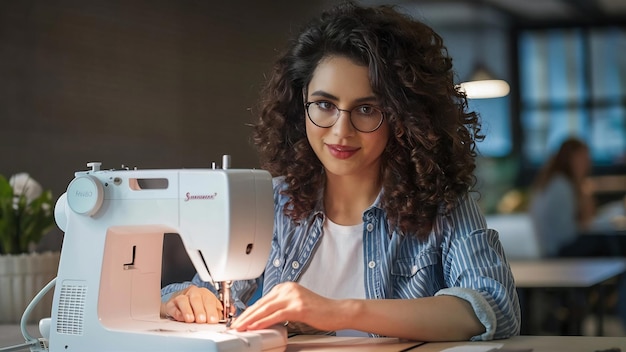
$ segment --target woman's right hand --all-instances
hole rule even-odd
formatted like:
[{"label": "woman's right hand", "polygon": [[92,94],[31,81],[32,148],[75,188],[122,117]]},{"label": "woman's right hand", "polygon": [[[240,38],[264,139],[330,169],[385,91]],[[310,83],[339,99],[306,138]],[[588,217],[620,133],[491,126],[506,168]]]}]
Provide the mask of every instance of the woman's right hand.
[{"label": "woman's right hand", "polygon": [[222,303],[211,291],[205,288],[192,285],[187,288],[173,294],[169,301],[161,304],[161,315],[165,317],[169,317],[177,321],[181,321],[189,323],[218,323],[223,315]]}]

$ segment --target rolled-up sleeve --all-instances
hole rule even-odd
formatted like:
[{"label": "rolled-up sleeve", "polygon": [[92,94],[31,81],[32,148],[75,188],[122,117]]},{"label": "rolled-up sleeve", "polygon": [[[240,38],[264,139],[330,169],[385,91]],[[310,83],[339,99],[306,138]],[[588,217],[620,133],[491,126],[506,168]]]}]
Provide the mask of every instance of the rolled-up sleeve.
[{"label": "rolled-up sleeve", "polygon": [[444,271],[447,271],[447,284],[449,288],[442,290],[438,294],[454,295],[468,301],[473,307],[477,317],[487,329],[482,335],[474,336],[471,340],[486,340],[506,338],[519,334],[521,317],[518,298],[512,273],[506,260],[496,231],[488,229],[482,229],[463,236],[457,237],[451,244],[450,252],[444,265]]},{"label": "rolled-up sleeve", "polygon": [[485,327],[485,333],[472,337],[472,340],[486,340],[506,338],[520,334],[521,319],[519,301],[512,273],[496,231],[488,228],[478,206],[470,196],[462,200],[459,207],[453,212],[446,227],[453,232],[444,248],[444,274],[447,288],[440,290],[436,295],[453,295],[468,301],[472,306],[477,317]]}]

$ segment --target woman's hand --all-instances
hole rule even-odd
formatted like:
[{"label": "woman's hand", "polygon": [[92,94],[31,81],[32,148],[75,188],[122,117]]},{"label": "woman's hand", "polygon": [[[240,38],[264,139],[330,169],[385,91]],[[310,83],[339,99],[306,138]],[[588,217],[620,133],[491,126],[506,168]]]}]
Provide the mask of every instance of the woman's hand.
[{"label": "woman's hand", "polygon": [[411,299],[346,299],[336,300],[323,297],[294,282],[286,282],[277,285],[266,295],[261,298],[253,305],[249,307],[232,323],[231,328],[240,331],[264,329],[279,324],[283,324],[288,321],[302,323],[321,331],[334,331],[352,329],[384,336],[392,336],[420,341],[462,341],[484,332],[485,328],[476,315],[471,304],[467,301],[458,297],[445,295]]},{"label": "woman's hand", "polygon": [[161,304],[161,315],[169,317],[177,321],[183,321],[189,323],[195,322],[198,323],[218,323],[223,315],[222,303],[210,290],[192,285],[187,288],[176,293],[172,296],[168,302]]},{"label": "woman's hand", "polygon": [[277,285],[266,295],[261,298],[253,305],[249,307],[232,323],[231,328],[240,331],[263,329],[278,324],[283,324],[288,321],[304,323],[314,328],[325,331],[332,331],[344,328],[344,321],[339,319],[342,315],[337,313],[341,301],[334,300],[323,297],[311,291],[296,283],[286,282]]}]

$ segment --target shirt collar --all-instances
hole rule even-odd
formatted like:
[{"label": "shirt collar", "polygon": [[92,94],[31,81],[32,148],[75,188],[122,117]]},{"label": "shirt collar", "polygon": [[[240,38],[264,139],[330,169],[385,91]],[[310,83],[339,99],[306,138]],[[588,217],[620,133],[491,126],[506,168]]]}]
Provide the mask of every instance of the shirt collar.
[{"label": "shirt collar", "polygon": [[[319,192],[317,201],[315,206],[311,215],[312,218],[321,215],[324,219],[325,215],[323,200],[324,189],[322,188]],[[385,191],[381,188],[376,198],[372,204],[366,209],[362,212],[365,213],[373,209],[377,209],[383,212],[382,203],[382,198]]]}]

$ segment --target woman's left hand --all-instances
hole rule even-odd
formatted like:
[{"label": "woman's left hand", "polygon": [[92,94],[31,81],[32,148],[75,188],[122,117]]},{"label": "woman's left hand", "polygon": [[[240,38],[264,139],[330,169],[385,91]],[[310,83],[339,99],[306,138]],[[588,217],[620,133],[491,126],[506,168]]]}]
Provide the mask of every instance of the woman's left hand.
[{"label": "woman's left hand", "polygon": [[341,301],[325,298],[311,291],[296,283],[286,282],[277,285],[266,295],[259,299],[256,303],[249,307],[238,317],[234,321],[230,328],[240,331],[264,329],[277,324],[283,324],[288,321],[304,323],[319,330],[332,331],[344,328],[341,318],[341,314],[337,314]]}]

